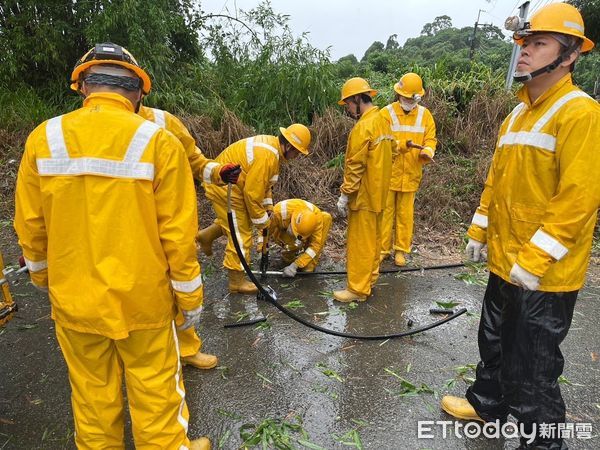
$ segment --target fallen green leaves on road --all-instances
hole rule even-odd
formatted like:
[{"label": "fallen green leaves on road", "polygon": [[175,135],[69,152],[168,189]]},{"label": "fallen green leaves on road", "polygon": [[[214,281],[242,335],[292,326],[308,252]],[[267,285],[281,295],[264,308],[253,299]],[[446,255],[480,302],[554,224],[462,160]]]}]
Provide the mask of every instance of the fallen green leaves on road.
[{"label": "fallen green leaves on road", "polygon": [[335,380],[343,383],[344,379],[335,371],[329,368],[325,363],[319,362],[316,366],[319,370],[322,373],[328,377],[331,378],[335,379]]},{"label": "fallen green leaves on road", "polygon": [[400,390],[396,391],[386,389],[386,391],[396,396],[405,397],[416,396],[422,394],[433,394],[434,390],[427,385],[423,383],[419,386],[416,385],[404,378],[394,371],[388,368],[384,368],[384,371],[388,373],[396,378],[400,381]]},{"label": "fallen green leaves on road", "polygon": [[455,367],[455,374],[454,378],[448,379],[444,384],[445,387],[449,389],[454,387],[458,381],[464,381],[466,385],[470,385],[474,383],[475,379],[474,377],[476,368],[476,364],[465,364],[467,365]]},{"label": "fallen green leaves on road", "polygon": [[308,434],[302,426],[302,422],[300,417],[296,417],[297,424],[286,420],[267,418],[257,425],[251,423],[242,425],[240,429],[240,436],[243,441],[241,448],[252,448],[259,445],[262,449],[269,449],[274,448],[278,450],[297,450],[296,444],[315,450],[326,450],[314,443],[310,442]]}]

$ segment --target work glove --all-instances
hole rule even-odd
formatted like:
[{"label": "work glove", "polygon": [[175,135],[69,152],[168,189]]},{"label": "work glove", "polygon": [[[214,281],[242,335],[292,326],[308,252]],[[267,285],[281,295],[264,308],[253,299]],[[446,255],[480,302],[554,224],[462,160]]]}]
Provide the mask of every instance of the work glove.
[{"label": "work glove", "polygon": [[485,260],[485,254],[486,246],[485,244],[474,239],[470,238],[467,245],[466,250],[466,255],[468,260],[474,262],[479,262]]},{"label": "work glove", "polygon": [[539,285],[539,277],[529,272],[516,263],[515,263],[512,268],[509,276],[512,283],[523,288],[527,290],[534,291],[538,289]]},{"label": "work glove", "polygon": [[241,169],[240,165],[236,165],[231,163],[227,163],[222,166],[220,170],[219,174],[223,182],[226,183],[236,184],[238,180],[240,173],[241,173]]},{"label": "work glove", "polygon": [[282,272],[282,276],[288,278],[292,278],[296,276],[297,271],[298,267],[295,263],[291,263],[291,264],[285,267]]},{"label": "work glove", "polygon": [[338,211],[342,218],[343,217],[347,217],[348,213],[348,197],[346,194],[342,193],[339,198],[337,204]]},{"label": "work glove", "polygon": [[184,323],[177,328],[182,331],[194,326],[200,319],[200,315],[202,311],[202,305],[196,308],[191,310],[182,310],[182,314],[184,318]]},{"label": "work glove", "polygon": [[433,162],[433,153],[430,148],[425,148],[421,150],[419,154],[419,158],[423,163],[427,164],[431,162]]}]

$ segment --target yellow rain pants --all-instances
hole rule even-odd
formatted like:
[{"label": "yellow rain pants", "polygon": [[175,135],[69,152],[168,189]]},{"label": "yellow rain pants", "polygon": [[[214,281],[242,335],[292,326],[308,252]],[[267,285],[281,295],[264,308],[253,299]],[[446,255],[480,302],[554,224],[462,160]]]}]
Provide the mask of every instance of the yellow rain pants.
[{"label": "yellow rain pants", "polygon": [[393,246],[394,250],[410,254],[413,235],[414,221],[414,202],[416,192],[402,192],[390,190],[387,195],[386,206],[384,213],[382,225],[382,243],[381,254],[384,255],[390,254],[392,247],[392,229],[394,226],[394,242]]},{"label": "yellow rain pants", "polygon": [[56,334],[68,368],[72,394],[71,399],[75,422],[75,441],[79,450],[107,448],[124,449],[124,400],[122,390],[122,380],[125,375],[127,395],[132,422],[132,429],[136,449],[178,449],[182,446],[190,447],[187,435],[189,413],[187,407],[175,332],[173,323],[162,328],[131,331],[126,339],[112,339],[98,334],[84,333],[65,328],[56,323]]},{"label": "yellow rain pants", "polygon": [[[217,222],[221,227],[223,231],[227,236],[227,243],[223,265],[226,269],[238,271],[243,271],[243,268],[235,250],[228,223],[227,214],[227,205],[220,202],[211,200],[212,205],[217,217]],[[233,217],[236,224],[238,233],[237,238],[240,245],[244,252],[245,257],[248,262],[250,261],[250,254],[252,243],[252,225],[250,217],[246,209],[233,207]]]},{"label": "yellow rain pants", "polygon": [[347,261],[347,267],[348,289],[357,294],[368,296],[370,295],[372,286],[375,284],[379,276],[379,257],[381,245],[381,229],[383,212],[377,213],[362,209],[349,211],[348,220]]}]

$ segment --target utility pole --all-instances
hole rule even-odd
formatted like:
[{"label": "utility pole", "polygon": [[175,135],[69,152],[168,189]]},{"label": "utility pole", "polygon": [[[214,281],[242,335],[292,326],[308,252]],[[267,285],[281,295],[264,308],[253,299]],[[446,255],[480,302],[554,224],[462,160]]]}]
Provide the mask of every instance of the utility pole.
[{"label": "utility pole", "polygon": [[[514,42],[510,62],[506,78],[505,85],[506,90],[510,90],[513,82],[513,76],[515,69],[517,60],[520,54],[520,47]],[[531,2],[527,1],[519,7],[519,15],[520,19],[524,22],[527,16],[530,3]]]},{"label": "utility pole", "polygon": [[473,33],[471,39],[471,43],[469,56],[469,60],[472,61],[473,57],[474,57],[476,32],[477,30],[480,17],[480,13],[485,11],[481,9],[479,9],[477,19],[474,25]]}]

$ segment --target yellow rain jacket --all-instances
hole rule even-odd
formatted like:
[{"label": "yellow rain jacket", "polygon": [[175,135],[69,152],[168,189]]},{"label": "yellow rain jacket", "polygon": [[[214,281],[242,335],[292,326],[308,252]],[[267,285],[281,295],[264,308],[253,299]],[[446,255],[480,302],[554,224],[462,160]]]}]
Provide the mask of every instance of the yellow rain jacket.
[{"label": "yellow rain jacket", "polygon": [[166,129],[175,135],[183,145],[194,177],[208,184],[213,183],[219,185],[225,185],[220,176],[221,165],[205,156],[197,146],[194,139],[183,123],[175,116],[166,111],[154,108],[147,107],[142,105],[138,113],[142,117],[155,123],[161,127]]},{"label": "yellow rain jacket", "polygon": [[297,251],[301,249],[296,244],[295,236],[289,233],[291,218],[294,213],[298,211],[302,211],[307,209],[315,213],[317,220],[317,225],[313,233],[307,240],[303,241],[304,252],[298,256],[294,262],[299,268],[304,268],[316,257],[322,252],[327,236],[324,224],[324,214],[316,205],[301,199],[289,199],[277,203],[274,207],[269,230],[270,236],[270,240],[290,251]]},{"label": "yellow rain jacket", "polygon": [[398,153],[393,162],[391,183],[389,189],[394,191],[407,192],[417,192],[423,173],[423,165],[427,163],[418,157],[422,150],[406,146],[409,139],[414,143],[425,147],[425,151],[433,158],[435,153],[437,143],[435,122],[429,110],[419,104],[408,113],[403,110],[400,103],[396,101],[382,109],[381,113],[390,125],[395,139]]},{"label": "yellow rain jacket", "polygon": [[[231,163],[240,165],[242,170],[237,184],[232,187],[232,207],[239,210],[246,209],[254,226],[262,228],[267,224],[269,219],[267,211],[273,210],[272,187],[278,180],[280,159],[285,161],[277,136],[259,135],[235,142],[218,155],[215,161],[221,164]],[[226,206],[227,198],[227,187],[204,183],[207,198]]]},{"label": "yellow rain jacket", "polygon": [[600,105],[573,84],[569,73],[532,104],[524,86],[517,94],[522,101],[505,120],[501,127],[494,155],[480,203],[468,232],[471,238],[488,244],[488,262],[490,270],[508,281],[511,268],[515,262],[531,273],[541,277],[539,291],[560,292],[577,290],[582,287],[589,258],[597,212],[600,202],[600,161],[597,150],[600,139]]},{"label": "yellow rain jacket", "polygon": [[82,332],[98,334],[114,339],[126,338],[130,331],[167,326],[175,317],[175,304],[186,311],[202,305],[202,282],[194,240],[197,227],[196,197],[190,170],[183,147],[172,134],[133,113],[133,107],[127,99],[115,93],[94,93],[85,99],[82,109],[45,121],[31,133],[27,140],[17,179],[15,225],[28,267],[36,284],[49,287],[53,318],[60,326]]},{"label": "yellow rain jacket", "polygon": [[363,114],[352,129],[349,136],[345,156],[344,179],[340,190],[349,197],[348,207],[352,210],[367,210],[373,212],[380,212],[385,209],[387,192],[389,188],[392,164],[392,156],[394,139],[391,134],[389,124],[381,115],[378,108],[374,106]]}]

